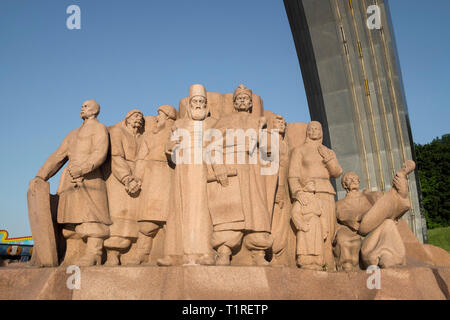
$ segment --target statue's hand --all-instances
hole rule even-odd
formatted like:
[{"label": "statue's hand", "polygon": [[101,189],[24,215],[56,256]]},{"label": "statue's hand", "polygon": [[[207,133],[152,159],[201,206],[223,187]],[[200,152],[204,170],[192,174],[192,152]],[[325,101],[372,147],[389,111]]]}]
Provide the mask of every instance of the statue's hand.
[{"label": "statue's hand", "polygon": [[284,205],[284,195],[281,194],[283,193],[277,193],[275,199],[275,204],[279,204],[278,205],[280,209],[283,209]]},{"label": "statue's hand", "polygon": [[166,153],[170,155],[172,154],[174,150],[180,142],[180,138],[176,139],[178,140],[169,141],[166,146]]},{"label": "statue's hand", "polygon": [[261,116],[258,122],[258,129],[261,129],[267,127],[267,117],[266,119],[263,115],[262,118]]},{"label": "statue's hand", "polygon": [[129,186],[130,194],[134,194],[140,191],[142,186],[142,183],[138,178],[134,177],[132,181],[131,181]]},{"label": "statue's hand", "polygon": [[277,192],[275,200],[275,204],[276,202],[279,206],[281,210],[284,206],[284,193],[282,192]]},{"label": "statue's hand", "polygon": [[141,189],[142,184],[140,180],[137,178],[133,176],[128,178],[125,184],[125,188],[126,192],[130,195],[133,195],[140,191]]},{"label": "statue's hand", "polygon": [[226,187],[230,184],[229,183],[228,177],[226,173],[222,174],[221,174],[217,176],[217,179],[219,183],[220,183],[222,187]]},{"label": "statue's hand", "polygon": [[324,163],[328,162],[336,157],[334,152],[330,149],[323,145],[321,145],[318,147],[318,151],[322,158]]},{"label": "statue's hand", "polygon": [[304,193],[302,192],[298,192],[295,198],[300,204],[301,206],[305,206],[309,204],[309,200],[308,196]]},{"label": "statue's hand", "polygon": [[81,177],[82,175],[82,168],[80,166],[72,164],[73,165],[69,165],[68,168],[69,173],[73,180],[75,180]]},{"label": "statue's hand", "polygon": [[316,192],[316,189],[314,180],[309,180],[311,181],[308,181],[303,189],[304,192],[308,192],[312,193]]},{"label": "statue's hand", "polygon": [[310,228],[309,223],[304,223],[300,225],[300,230],[304,232],[309,232],[310,230]]},{"label": "statue's hand", "polygon": [[213,170],[217,180],[221,185],[222,187],[226,187],[230,184],[229,183],[227,172],[227,168],[223,165],[214,165],[213,163]]},{"label": "statue's hand", "polygon": [[322,237],[323,235],[323,240],[326,240],[327,239],[329,234],[329,230],[327,228],[323,228]]}]

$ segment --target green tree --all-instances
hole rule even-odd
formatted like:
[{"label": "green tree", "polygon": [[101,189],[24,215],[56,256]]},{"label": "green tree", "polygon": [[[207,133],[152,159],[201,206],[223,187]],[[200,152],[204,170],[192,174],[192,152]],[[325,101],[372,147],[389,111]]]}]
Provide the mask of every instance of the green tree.
[{"label": "green tree", "polygon": [[446,134],[439,138],[434,139],[431,143],[421,145],[415,144],[416,157],[423,200],[428,229],[450,226],[450,134]]}]

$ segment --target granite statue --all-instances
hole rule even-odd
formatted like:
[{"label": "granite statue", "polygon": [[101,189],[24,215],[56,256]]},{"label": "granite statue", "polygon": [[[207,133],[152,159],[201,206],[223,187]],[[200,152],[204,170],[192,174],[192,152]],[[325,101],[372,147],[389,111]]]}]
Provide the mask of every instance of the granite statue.
[{"label": "granite statue", "polygon": [[[109,136],[107,128],[96,119],[100,111],[100,105],[94,100],[87,100],[82,105],[80,115],[83,121],[82,125],[68,134],[59,147],[46,161],[39,170],[35,179],[46,181],[53,176],[67,163],[62,173],[58,191],[59,198],[57,214],[57,222],[63,225],[62,233],[66,241],[66,250],[64,260],[64,264],[75,264],[82,266],[99,265],[101,261],[104,239],[109,236],[109,227],[112,223],[109,214],[108,201],[105,181],[100,166],[106,161],[109,145]],[[79,245],[81,241],[87,242],[84,250],[79,250],[83,247]],[[47,231],[45,230],[32,230],[33,234]]]},{"label": "granite statue", "polygon": [[163,227],[172,208],[173,196],[174,165],[170,162],[170,157],[166,151],[166,145],[170,138],[172,127],[177,115],[175,108],[169,105],[162,105],[158,107],[158,113],[156,117],[151,119],[152,123],[144,134],[138,157],[137,166],[137,174],[143,182],[139,202],[137,217],[139,228],[139,235],[137,241],[138,259],[137,263],[149,263],[149,257],[152,247],[154,238]]},{"label": "granite statue", "polygon": [[[336,193],[330,181],[330,178],[338,178],[342,173],[342,169],[333,151],[322,144],[323,133],[321,123],[312,120],[307,127],[307,135],[306,142],[293,150],[290,158],[289,173],[289,187],[295,201],[301,202],[300,195],[302,191],[313,193],[320,203],[322,209],[323,221],[326,221],[322,228],[328,233],[324,235],[325,240],[324,247],[324,257],[327,270],[331,271],[335,270],[335,262],[332,250],[332,242],[334,238],[336,226],[335,200],[334,198]],[[309,181],[314,181],[314,184],[310,184],[314,189],[304,189]]]},{"label": "granite statue", "polygon": [[173,193],[174,209],[170,211],[167,220],[167,229],[164,248],[164,257],[157,260],[158,265],[167,266],[176,264],[193,265],[211,265],[215,263],[211,242],[212,225],[208,206],[207,187],[207,168],[203,159],[204,141],[204,133],[213,126],[216,120],[210,117],[207,102],[207,93],[205,87],[199,84],[194,84],[189,89],[189,106],[187,110],[187,116],[176,120],[173,125],[171,138],[166,149],[175,165]]},{"label": "granite statue", "polygon": [[[254,265],[265,266],[269,264],[265,258],[266,250],[272,246],[271,227],[271,215],[268,209],[264,178],[261,173],[259,160],[258,131],[267,125],[265,117],[252,115],[252,91],[243,85],[239,85],[233,95],[234,112],[223,116],[219,119],[214,127],[222,133],[224,159],[223,163],[212,163],[212,167],[215,177],[208,185],[208,190],[210,197],[215,199],[219,198],[226,199],[228,204],[220,208],[211,209],[213,227],[212,244],[218,255],[216,265],[229,265],[232,253],[243,243],[250,252]],[[240,135],[238,130],[252,133],[247,140],[245,134]],[[239,135],[234,137],[233,133]],[[211,206],[215,204],[211,201]]]},{"label": "granite statue", "polygon": [[136,173],[136,163],[139,149],[143,139],[142,136],[144,129],[144,117],[142,112],[136,108],[127,113],[125,119],[109,129],[111,148],[110,170],[111,172],[106,182],[108,194],[110,216],[113,223],[110,227],[110,236],[104,243],[107,254],[107,258],[106,265],[131,264],[138,264],[137,254],[134,249],[129,255],[121,255],[130,249],[132,242],[135,242],[138,236],[137,212],[142,182]]}]

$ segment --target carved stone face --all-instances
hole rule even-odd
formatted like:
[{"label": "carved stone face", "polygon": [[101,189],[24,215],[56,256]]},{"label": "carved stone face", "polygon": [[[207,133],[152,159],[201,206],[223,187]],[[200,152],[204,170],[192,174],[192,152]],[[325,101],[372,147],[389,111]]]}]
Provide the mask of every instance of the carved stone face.
[{"label": "carved stone face", "polygon": [[200,121],[204,120],[207,116],[207,101],[205,97],[201,96],[195,96],[191,98],[189,107],[190,107],[191,118],[194,120]]},{"label": "carved stone face", "polygon": [[279,133],[285,133],[286,128],[286,124],[283,118],[275,118],[273,121],[273,127],[274,129],[279,131]]},{"label": "carved stone face", "polygon": [[89,118],[94,115],[97,115],[99,112],[99,105],[93,100],[88,100],[84,102],[81,107],[80,117],[84,120]]},{"label": "carved stone face", "polygon": [[234,102],[234,107],[237,111],[241,112],[242,111],[248,111],[252,106],[252,99],[249,95],[240,93],[235,99]]},{"label": "carved stone face", "polygon": [[309,123],[307,127],[307,137],[312,140],[318,140],[322,139],[323,134],[321,124],[318,122],[313,121]]},{"label": "carved stone face", "polygon": [[163,111],[159,110],[158,113],[158,115],[156,117],[156,121],[158,125],[159,126],[160,126],[164,125],[165,121],[169,118],[168,117]]},{"label": "carved stone face", "polygon": [[346,192],[353,191],[358,191],[360,186],[360,180],[358,176],[354,173],[350,172],[351,173],[346,173],[343,178],[342,183],[343,187],[348,191]]},{"label": "carved stone face", "polygon": [[133,128],[137,128],[138,129],[142,127],[144,123],[143,115],[141,113],[137,112],[135,113],[134,113],[129,117],[128,117],[126,121],[127,125]]}]

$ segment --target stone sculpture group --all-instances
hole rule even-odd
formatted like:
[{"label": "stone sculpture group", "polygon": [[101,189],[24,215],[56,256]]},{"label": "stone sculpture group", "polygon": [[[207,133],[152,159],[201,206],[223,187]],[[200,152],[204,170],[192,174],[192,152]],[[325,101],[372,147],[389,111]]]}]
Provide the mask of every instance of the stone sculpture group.
[{"label": "stone sculpture group", "polygon": [[[208,93],[203,85],[195,84],[190,87],[188,97],[182,99],[178,110],[169,105],[159,106],[157,116],[146,116],[138,109],[129,110],[122,122],[108,128],[96,120],[101,108],[95,100],[84,101],[81,110],[82,125],[68,134],[60,146],[47,160],[30,183],[28,194],[29,215],[35,246],[32,263],[39,266],[75,265],[81,266],[157,264],[161,266],[186,265],[256,265],[260,266],[295,265],[301,268],[328,271],[350,271],[374,265],[386,268],[405,264],[405,249],[395,224],[410,208],[407,175],[415,169],[414,161],[407,161],[394,177],[391,190],[384,195],[379,192],[359,191],[359,177],[350,171],[343,175],[342,185],[347,192],[345,199],[335,202],[336,193],[330,179],[339,179],[343,171],[334,152],[322,144],[322,128],[319,122],[287,124],[283,117],[263,109],[262,98],[241,84],[232,94]],[[56,195],[50,195],[48,182],[66,163]]]}]

